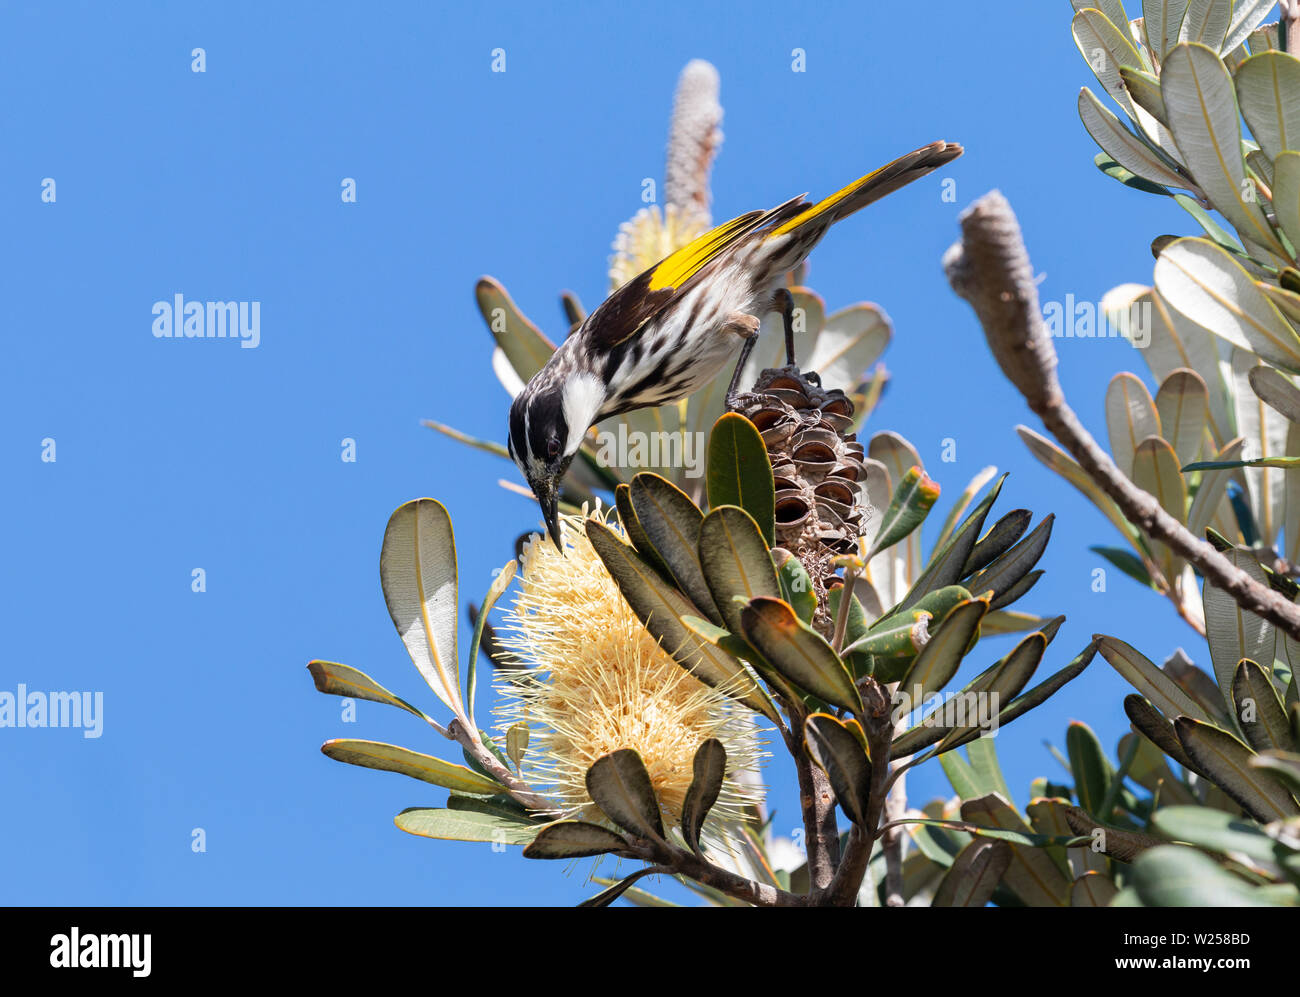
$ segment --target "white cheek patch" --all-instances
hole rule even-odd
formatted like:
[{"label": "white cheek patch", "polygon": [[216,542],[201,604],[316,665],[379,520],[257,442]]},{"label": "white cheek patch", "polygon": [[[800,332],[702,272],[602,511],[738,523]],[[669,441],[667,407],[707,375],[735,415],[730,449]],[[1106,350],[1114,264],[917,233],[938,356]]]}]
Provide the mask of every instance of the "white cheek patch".
[{"label": "white cheek patch", "polygon": [[596,376],[590,373],[580,373],[570,377],[564,384],[562,398],[563,411],[568,430],[568,437],[564,450],[564,454],[572,454],[578,449],[605,397],[604,385]]}]

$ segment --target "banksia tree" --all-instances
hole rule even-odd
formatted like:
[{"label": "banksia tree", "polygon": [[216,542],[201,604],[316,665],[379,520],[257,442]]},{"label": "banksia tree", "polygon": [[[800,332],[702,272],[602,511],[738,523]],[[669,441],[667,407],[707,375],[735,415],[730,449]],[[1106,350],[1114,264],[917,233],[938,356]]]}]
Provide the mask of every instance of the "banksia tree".
[{"label": "banksia tree", "polygon": [[[765,322],[741,386],[752,387],[739,412],[723,413],[723,384],[709,386],[685,403],[621,417],[623,431],[698,433],[707,440],[704,475],[696,481],[671,464],[623,469],[600,459],[595,433],[570,472],[561,509],[564,555],[536,536],[498,573],[476,613],[469,652],[458,649],[456,549],[447,510],[432,498],[403,504],[390,519],[380,557],[384,597],[411,658],[449,717],[424,712],[352,666],[317,660],[308,666],[319,691],[382,703],[411,713],[460,749],[465,764],[394,745],[348,738],[326,742],[323,753],[339,761],[399,773],[449,790],[446,806],[409,808],[396,817],[398,828],[421,836],[521,845],[529,859],[593,858],[593,876],[609,887],[584,903],[666,903],[635,884],[646,875],[668,876],[715,905],[804,906],[902,904],[915,897],[905,873],[912,848],[905,826],[945,828],[970,836],[934,903],[958,903],[967,873],[1007,831],[950,814],[909,810],[903,789],[909,768],[988,735],[1043,702],[1082,672],[1096,652],[1092,644],[1045,680],[1031,684],[1064,619],[1019,612],[1014,605],[1036,582],[1053,521],[1022,509],[988,520],[1004,481],[987,468],[961,493],[925,557],[919,533],[939,494],[913,447],[897,433],[875,433],[864,447],[855,437],[886,383],[883,368],[867,374],[890,338],[889,321],[875,305],[857,305],[827,316],[821,299],[789,275],[800,366],[788,366],[780,319]],[[610,283],[642,253],[668,249],[708,208],[707,173],[719,140],[716,75],[693,63],[679,87],[668,173],[669,214],[643,214],[623,229]],[[477,295],[494,340],[493,368],[507,390],[517,390],[555,348],[495,281],[484,279]],[[792,869],[773,863],[760,769],[768,755],[783,758],[797,779],[807,859]],[[482,646],[490,646],[497,692],[496,724],[478,720]],[[1010,838],[1029,849],[1062,847],[1072,835],[1014,834]],[[1006,653],[988,655],[982,637],[1018,634]],[[435,424],[443,432],[504,457],[504,449]],[[581,321],[582,306],[569,294],[562,299],[568,325]],[[965,661],[984,657],[985,669],[958,681]]]},{"label": "banksia tree", "polygon": [[[1297,831],[1300,826],[1300,702],[1295,679],[1300,622],[1291,546],[1300,536],[1300,505],[1291,500],[1294,437],[1285,424],[1300,367],[1296,214],[1300,191],[1289,175],[1300,156],[1286,123],[1300,95],[1300,62],[1290,55],[1299,11],[1288,5],[1281,23],[1260,27],[1273,2],[1143,3],[1145,18],[1129,22],[1119,0],[1075,4],[1073,32],[1082,53],[1130,123],[1125,125],[1086,88],[1079,98],[1080,117],[1103,151],[1096,161],[1103,172],[1136,189],[1169,197],[1188,211],[1206,235],[1156,238],[1154,287],[1120,287],[1105,299],[1113,322],[1140,348],[1159,387],[1154,396],[1135,374],[1114,379],[1106,397],[1110,455],[1090,436],[1065,399],[1028,259],[1014,215],[999,194],[983,198],[962,216],[962,238],[944,261],[954,289],[972,303],[996,360],[1061,447],[1023,426],[1019,431],[1037,457],[1090,497],[1132,545],[1132,552],[1094,547],[1113,563],[1171,599],[1182,617],[1207,636],[1209,671],[1177,653],[1160,667],[1117,637],[1097,636],[1097,650],[1136,690],[1123,703],[1133,731],[1120,743],[1118,767],[1111,764],[1089,729],[1076,723],[1066,738],[1074,786],[1037,784],[1026,815],[1034,830],[1066,829],[1093,839],[1089,850],[1059,854],[1034,883],[1009,884],[1011,901],[1037,904],[1298,905]],[[989,745],[980,744],[966,760],[944,759],[963,813],[1011,807]],[[1243,114],[1254,138],[1240,131]]]}]

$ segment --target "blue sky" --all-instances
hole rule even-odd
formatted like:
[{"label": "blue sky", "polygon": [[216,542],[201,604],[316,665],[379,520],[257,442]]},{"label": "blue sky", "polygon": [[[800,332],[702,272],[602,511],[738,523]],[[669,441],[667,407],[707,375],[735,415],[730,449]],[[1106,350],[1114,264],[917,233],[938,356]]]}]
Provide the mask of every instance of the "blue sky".
[{"label": "blue sky", "polygon": [[[0,73],[6,290],[0,304],[10,354],[0,406],[7,550],[0,578],[9,636],[0,689],[102,690],[103,736],[89,740],[73,729],[0,729],[0,851],[11,857],[0,892],[8,904],[566,904],[584,897],[581,876],[480,845],[429,842],[397,832],[390,819],[406,805],[441,805],[444,792],[400,777],[337,765],[317,751],[328,736],[366,737],[446,752],[414,718],[368,703],[345,725],[337,701],[314,692],[304,666],[314,656],[352,663],[431,711],[437,705],[410,664],[385,611],[376,568],[384,523],[397,504],[425,494],[443,499],[457,523],[463,599],[477,599],[536,510],[495,483],[512,468],[421,428],[424,417],[502,440],[508,400],[489,370],[490,342],[473,301],[474,280],[491,273],[552,336],[561,330],[558,292],[571,288],[591,307],[602,297],[611,237],[639,205],[641,177],[659,177],[675,77],[690,58],[709,58],[721,71],[726,139],[714,173],[715,217],[768,206],[805,190],[824,194],[901,153],[937,137],[964,142],[968,153],[942,174],[957,181],[957,203],[943,203],[932,180],[895,195],[832,231],[812,257],[811,282],[833,308],[874,299],[893,317],[896,339],[884,357],[894,380],[869,430],[895,429],[913,441],[946,492],[940,511],[985,464],[1013,472],[997,508],[1058,514],[1044,578],[1022,606],[1070,617],[1043,667],[1060,667],[1099,630],[1123,637],[1159,661],[1180,644],[1199,662],[1205,647],[1164,601],[1113,573],[1107,593],[1091,592],[1092,544],[1116,542],[1102,516],[1025,452],[1012,427],[1036,421],[997,371],[968,308],[949,292],[938,264],[964,205],[997,186],[1018,210],[1045,298],[1095,300],[1117,283],[1150,280],[1152,237],[1192,229],[1177,206],[1126,189],[1098,174],[1074,101],[1091,76],[1072,44],[1068,2],[1014,4],[874,5],[703,4],[605,5],[248,4],[4,5]],[[1062,742],[1068,720],[1086,719],[1110,748],[1124,729],[1123,684],[1100,658],[1083,678],[999,738],[1008,778],[1023,803],[1031,777],[1061,775],[1042,741]],[[153,338],[152,305],[173,297],[261,302],[261,344]],[[1062,383],[1087,424],[1103,438],[1103,388],[1116,370],[1146,370],[1123,340],[1060,340]],[[914,800],[948,792],[936,763],[909,777]],[[792,779],[776,774],[777,827],[794,826]],[[957,440],[957,463],[938,462],[944,438]],[[357,203],[340,202],[342,178],[356,178]],[[506,49],[507,72],[490,73],[491,50]],[[790,71],[793,48],[805,49],[807,72]],[[356,440],[356,463],[340,460],[342,439]],[[206,50],[206,73],[191,72],[193,48]],[[45,177],[57,181],[56,203],[40,199]],[[57,462],[41,461],[43,439],[56,440]],[[205,830],[207,851],[191,851],[193,829]],[[191,591],[193,569],[206,572],[206,592]]]}]

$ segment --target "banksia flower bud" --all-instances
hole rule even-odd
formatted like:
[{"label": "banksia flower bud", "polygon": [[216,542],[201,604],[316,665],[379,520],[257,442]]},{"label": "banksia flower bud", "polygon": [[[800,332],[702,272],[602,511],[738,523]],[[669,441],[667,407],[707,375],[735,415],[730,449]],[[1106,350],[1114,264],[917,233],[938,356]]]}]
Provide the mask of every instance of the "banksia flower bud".
[{"label": "banksia flower bud", "polygon": [[863,446],[849,430],[853,423],[854,405],[841,389],[825,389],[793,366],[764,370],[739,411],[756,425],[769,451],[775,481],[776,545],[790,551],[801,561],[812,580],[819,604],[812,624],[825,636],[830,636],[831,619],[826,603],[827,584],[835,572],[834,557],[855,552],[866,514],[859,485],[866,475]]}]

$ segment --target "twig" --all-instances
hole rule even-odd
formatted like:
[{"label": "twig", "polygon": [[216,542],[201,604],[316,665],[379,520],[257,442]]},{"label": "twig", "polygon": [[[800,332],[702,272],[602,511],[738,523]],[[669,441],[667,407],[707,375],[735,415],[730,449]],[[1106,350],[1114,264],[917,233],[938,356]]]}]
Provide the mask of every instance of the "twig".
[{"label": "twig", "polygon": [[686,877],[747,903],[765,907],[806,906],[809,899],[768,884],[759,883],[717,866],[691,852],[666,842],[640,838],[631,840],[631,855],[654,862],[665,872]]},{"label": "twig", "polygon": [[1056,375],[1057,355],[1041,319],[1036,284],[1017,220],[1005,198],[997,190],[984,196],[961,216],[962,239],[945,254],[944,269],[954,290],[971,304],[985,331],[987,341],[1005,376],[1014,384],[1043,423],[1099,487],[1116,502],[1128,520],[1153,539],[1161,541],[1198,568],[1208,583],[1229,593],[1241,607],[1267,620],[1300,640],[1300,607],[1252,578],[1162,509],[1154,497],[1132,483],[1086,430],[1065,399]]},{"label": "twig", "polygon": [[560,810],[553,801],[531,789],[527,784],[510,772],[482,742],[476,731],[471,733],[460,720],[453,720],[448,726],[447,735],[457,741],[491,776],[499,781],[513,798],[530,810],[543,815],[559,814]]}]

